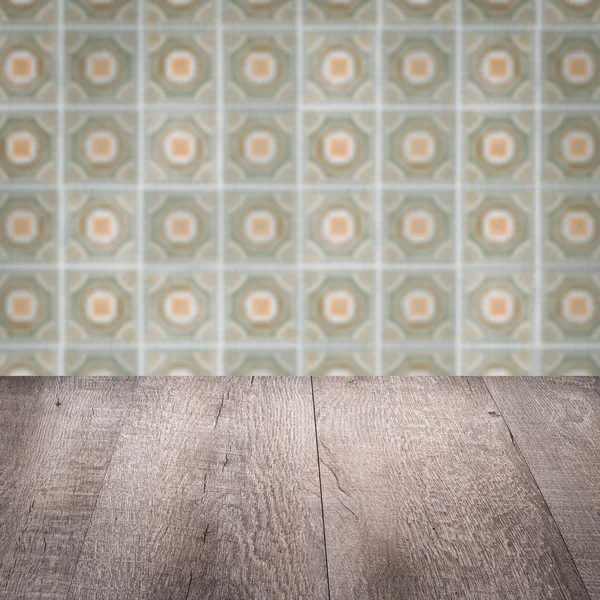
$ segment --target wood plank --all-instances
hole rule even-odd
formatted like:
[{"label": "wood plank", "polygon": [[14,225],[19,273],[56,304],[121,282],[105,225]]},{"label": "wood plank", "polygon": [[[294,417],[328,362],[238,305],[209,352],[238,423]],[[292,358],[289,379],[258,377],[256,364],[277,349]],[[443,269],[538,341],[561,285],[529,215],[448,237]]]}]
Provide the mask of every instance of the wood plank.
[{"label": "wood plank", "polygon": [[87,378],[4,378],[0,379],[0,598],[8,600],[65,599],[90,520],[128,405],[123,396],[131,395],[136,384],[135,379]]},{"label": "wood plank", "polygon": [[330,584],[332,600],[405,598],[542,599],[589,598],[565,545],[525,462],[515,448],[508,431],[482,381],[469,378],[426,378],[314,378],[314,384]]},{"label": "wood plank", "polygon": [[595,388],[599,379],[566,377],[524,379],[507,377],[503,378],[486,378],[485,382],[508,425],[559,527],[591,597],[600,600],[600,393]]},{"label": "wood plank", "polygon": [[69,597],[88,600],[112,598],[144,600],[263,598],[276,599],[327,598],[327,584],[315,436],[310,383],[309,378],[145,378],[143,393],[123,431],[94,514]]}]

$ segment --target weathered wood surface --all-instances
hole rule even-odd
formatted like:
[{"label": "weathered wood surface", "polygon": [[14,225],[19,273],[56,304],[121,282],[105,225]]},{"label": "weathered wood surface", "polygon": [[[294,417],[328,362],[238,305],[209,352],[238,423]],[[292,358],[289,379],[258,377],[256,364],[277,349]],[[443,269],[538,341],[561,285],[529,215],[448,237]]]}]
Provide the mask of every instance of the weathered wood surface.
[{"label": "weathered wood surface", "polygon": [[313,379],[317,421],[329,573],[332,600],[419,598],[486,598],[559,599],[588,597],[567,549],[541,495],[482,381],[470,378],[360,378],[346,379]]},{"label": "weathered wood surface", "polygon": [[128,407],[137,384],[135,379],[89,378],[0,378],[0,598],[7,600],[64,599],[73,576],[98,495]]},{"label": "weathered wood surface", "polygon": [[71,590],[71,597],[88,600],[111,598],[144,600],[306,598],[325,599],[327,592],[323,531],[310,380],[306,378],[275,379],[271,378],[166,378],[147,379],[133,414],[123,430],[87,536]]},{"label": "weathered wood surface", "polygon": [[298,599],[499,598],[514,599],[588,598],[584,582],[598,599],[598,518],[600,514],[598,379],[365,378],[144,378],[0,378],[0,600],[61,599],[85,600]]},{"label": "weathered wood surface", "polygon": [[562,533],[591,597],[600,600],[600,395],[598,388],[599,378],[486,378],[485,382],[508,425]]}]

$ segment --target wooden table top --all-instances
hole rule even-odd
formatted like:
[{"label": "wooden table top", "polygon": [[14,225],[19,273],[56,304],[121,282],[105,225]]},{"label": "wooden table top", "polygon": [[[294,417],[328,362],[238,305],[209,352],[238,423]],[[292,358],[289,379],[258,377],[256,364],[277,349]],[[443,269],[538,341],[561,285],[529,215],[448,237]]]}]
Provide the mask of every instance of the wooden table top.
[{"label": "wooden table top", "polygon": [[600,598],[600,378],[123,378],[0,378],[0,599],[150,599],[155,600],[228,599],[387,599],[414,598],[533,599]]}]

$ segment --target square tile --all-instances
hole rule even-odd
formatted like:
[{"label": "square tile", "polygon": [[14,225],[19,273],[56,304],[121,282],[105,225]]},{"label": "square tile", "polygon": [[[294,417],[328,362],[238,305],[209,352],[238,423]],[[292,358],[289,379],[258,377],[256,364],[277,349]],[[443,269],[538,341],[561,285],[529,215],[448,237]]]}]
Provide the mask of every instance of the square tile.
[{"label": "square tile", "polygon": [[135,180],[137,175],[136,152],[137,115],[133,113],[113,113],[109,114],[89,113],[74,113],[67,113],[66,174],[65,178],[68,183],[91,181],[116,181],[130,182]]},{"label": "square tile", "polygon": [[305,154],[306,158],[305,175],[306,182],[313,183],[341,181],[370,183],[374,178],[373,147],[372,135],[374,124],[374,115],[370,112],[358,112],[354,114],[340,114],[337,110],[334,114],[311,112],[304,114]]},{"label": "square tile", "polygon": [[226,260],[230,262],[254,262],[258,261],[294,264],[296,260],[295,241],[295,208],[296,198],[294,194],[280,193],[230,193],[226,195],[227,212],[225,231],[226,243]]},{"label": "square tile", "polygon": [[533,114],[529,112],[521,113],[493,114],[493,116],[468,112],[464,116],[466,140],[465,158],[466,166],[465,178],[471,182],[495,180],[530,182],[533,180]]},{"label": "square tile", "polygon": [[295,115],[290,112],[274,112],[268,115],[262,112],[244,113],[237,111],[230,111],[227,116],[227,144],[225,178],[227,182],[251,182],[255,181],[278,182],[295,182]]},{"label": "square tile", "polygon": [[69,342],[95,341],[132,342],[136,336],[134,308],[135,304],[136,272],[122,272],[118,274],[111,274],[103,272],[94,272],[90,274],[70,271],[67,275],[67,313],[68,317],[67,330],[67,338]]},{"label": "square tile", "polygon": [[217,227],[216,220],[217,199],[214,193],[193,194],[172,192],[163,194],[147,194],[145,198],[146,216],[146,261],[153,263],[173,261],[214,261],[217,253],[215,248]]},{"label": "square tile", "polygon": [[235,273],[231,272],[226,275],[226,341],[231,342],[262,340],[270,340],[284,342],[294,341],[297,335],[295,309],[296,273],[285,273],[273,275]]},{"label": "square tile", "polygon": [[295,351],[257,347],[251,351],[228,351],[225,356],[225,361],[226,375],[235,376],[291,376],[295,375]]},{"label": "square tile", "polygon": [[373,373],[374,369],[374,352],[370,350],[357,351],[341,350],[334,349],[325,351],[313,349],[308,349],[305,353],[305,361],[307,369],[307,374],[314,376],[339,376],[343,377],[352,376],[367,376]]},{"label": "square tile", "polygon": [[545,244],[544,261],[567,261],[575,259],[593,262],[600,265],[600,194],[572,193],[561,193],[546,191],[543,196],[543,204],[545,211],[545,229],[544,240]]},{"label": "square tile", "polygon": [[496,260],[506,260],[508,265],[512,261],[533,262],[535,253],[533,245],[533,207],[532,194],[528,192],[511,193],[510,192],[465,192],[465,213],[466,225],[464,229],[466,236],[464,244],[464,258],[465,262]]},{"label": "square tile", "polygon": [[36,117],[26,117],[6,113],[0,116],[0,181],[28,181],[38,183],[54,182],[56,175],[56,115],[51,113],[41,113]]},{"label": "square tile", "polygon": [[495,341],[530,342],[532,338],[532,309],[533,275],[530,271],[513,275],[508,275],[491,273],[481,274],[470,272],[465,275],[465,341]]},{"label": "square tile", "polygon": [[318,272],[307,272],[304,277],[306,300],[305,340],[309,343],[330,340],[340,341],[345,340],[372,344],[374,340],[373,300],[372,295],[375,281],[373,271],[363,271],[355,274]]},{"label": "square tile", "polygon": [[368,192],[345,193],[339,192],[329,192],[327,193],[306,193],[303,200],[306,214],[305,262],[312,263],[343,260],[344,261],[368,262],[374,260],[374,228],[372,216],[374,210],[372,193]]},{"label": "square tile", "polygon": [[57,246],[55,216],[57,208],[57,198],[55,193],[4,193],[0,194],[0,221],[3,225],[0,234],[0,261],[34,261],[49,262],[56,259],[56,244]]},{"label": "square tile", "polygon": [[393,111],[384,114],[384,128],[383,151],[385,159],[383,178],[386,183],[415,180],[450,181],[454,179],[454,154],[453,145],[454,115],[450,113],[424,115]]},{"label": "square tile", "polygon": [[535,54],[533,45],[534,37],[530,31],[512,34],[504,33],[492,33],[485,31],[480,33],[466,33],[464,41],[466,80],[464,85],[463,103],[498,102],[533,103],[535,99],[535,91],[533,85],[534,75],[536,68],[534,61]]},{"label": "square tile", "polygon": [[545,301],[543,336],[544,341],[552,342],[600,340],[600,275],[596,273],[577,272],[572,269],[568,272],[547,272],[544,279]]},{"label": "square tile", "polygon": [[56,36],[52,33],[45,32],[33,33],[5,34],[0,35],[0,101],[16,100],[20,102],[31,101],[43,103],[50,103],[56,100],[57,95],[56,84],[56,67],[55,63],[56,47]]},{"label": "square tile", "polygon": [[110,103],[134,103],[138,100],[136,94],[137,78],[136,51],[137,37],[135,33],[109,34],[102,32],[89,33],[69,32],[66,35],[66,67],[68,74],[67,101],[71,103],[87,102]]},{"label": "square tile", "polygon": [[0,340],[32,340],[49,343],[57,340],[56,316],[57,288],[57,280],[55,272],[43,272],[26,274],[10,272],[0,272]]},{"label": "square tile", "polygon": [[215,322],[215,305],[214,292],[217,277],[213,273],[165,275],[161,273],[151,273],[146,275],[147,301],[147,318],[146,337],[147,341],[160,340],[192,340],[206,342],[216,341]]},{"label": "square tile", "polygon": [[102,351],[83,352],[79,350],[71,350],[66,352],[66,374],[70,376],[131,376],[136,374],[136,353],[132,351],[115,352],[111,351]]},{"label": "square tile", "polygon": [[317,103],[327,101],[373,103],[375,98],[373,75],[374,71],[374,41],[372,33],[367,32],[358,34],[346,33],[326,34],[306,33],[304,37],[305,84],[304,101],[308,103]]},{"label": "square tile", "polygon": [[98,192],[94,193],[72,192],[67,195],[68,207],[69,237],[67,251],[67,260],[74,262],[85,260],[115,260],[125,262],[132,262],[136,260],[135,223],[136,217],[135,212],[136,198],[134,193],[114,193]]},{"label": "square tile", "polygon": [[545,69],[545,80],[544,97],[547,102],[561,102],[570,101],[591,102],[600,100],[600,82],[597,74],[600,72],[600,36],[583,33],[565,35],[550,33],[546,33],[543,38]]},{"label": "square tile", "polygon": [[388,271],[384,273],[383,326],[384,341],[394,342],[430,339],[428,340],[445,341],[452,340],[454,335],[454,273],[441,273],[424,275],[401,272]]},{"label": "square tile", "polygon": [[454,260],[453,223],[454,196],[450,193],[425,194],[421,193],[388,192],[384,193],[384,257],[386,261],[393,262],[409,260],[429,260],[433,262],[448,262]]},{"label": "square tile", "polygon": [[452,103],[454,99],[453,54],[454,36],[451,32],[438,35],[422,34],[407,34],[395,32],[386,32],[383,37],[384,67],[383,95],[385,101],[390,103],[421,102],[429,105],[438,103]]},{"label": "square tile", "polygon": [[214,137],[215,115],[214,111],[199,111],[193,114],[170,114],[148,113],[146,121],[146,137],[147,157],[146,178],[153,182],[186,182],[211,183],[215,181],[215,141]]},{"label": "square tile", "polygon": [[192,101],[207,104],[214,104],[216,97],[215,47],[216,41],[214,32],[188,33],[181,32],[176,35],[161,31],[153,31],[146,34],[147,63],[145,97],[147,103],[188,102]]},{"label": "square tile", "polygon": [[295,61],[296,37],[294,33],[280,33],[268,35],[261,33],[243,33],[238,31],[225,33],[225,75],[226,79],[225,100],[231,103],[245,103],[249,101],[264,103],[293,103],[296,98]]},{"label": "square tile", "polygon": [[546,112],[544,116],[544,145],[545,153],[544,178],[548,181],[573,180],[597,180],[600,174],[600,114],[582,113],[568,113]]},{"label": "square tile", "polygon": [[215,353],[212,351],[202,350],[181,352],[181,350],[165,351],[155,351],[151,350],[146,353],[147,371],[148,374],[154,376],[209,376],[214,374],[215,370]]}]

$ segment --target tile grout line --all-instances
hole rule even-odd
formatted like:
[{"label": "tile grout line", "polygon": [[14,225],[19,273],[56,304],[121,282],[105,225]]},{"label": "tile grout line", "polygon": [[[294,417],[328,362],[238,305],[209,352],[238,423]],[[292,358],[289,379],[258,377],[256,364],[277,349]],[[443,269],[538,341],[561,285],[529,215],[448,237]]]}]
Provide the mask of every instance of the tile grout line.
[{"label": "tile grout line", "polygon": [[[394,33],[419,33],[424,34],[450,32],[454,31],[454,23],[429,22],[423,21],[391,24],[383,23],[382,30]],[[137,31],[137,23],[114,23],[108,22],[82,23],[66,23],[64,27],[66,31],[86,33],[105,32],[116,33]],[[296,24],[281,24],[273,25],[262,23],[222,23],[221,31],[232,31],[238,33],[294,33]],[[142,21],[145,31],[172,33],[210,33],[214,31],[213,26],[182,22],[173,23]],[[527,23],[508,22],[500,23],[479,22],[463,24],[463,31],[478,33],[504,33],[530,31],[535,27]],[[376,29],[376,24],[328,23],[305,23],[303,28],[304,32],[325,33],[362,33]],[[598,29],[596,24],[564,22],[565,23],[547,23],[543,25],[543,30],[559,33],[575,33],[592,34],[597,33]],[[53,25],[39,23],[0,23],[0,34],[8,31],[12,33],[25,32],[41,33],[53,31]]]},{"label": "tile grout line", "polygon": [[66,239],[67,235],[66,214],[68,205],[66,197],[65,182],[65,140],[66,136],[65,103],[65,86],[66,82],[65,71],[66,60],[65,55],[66,49],[64,27],[65,0],[57,0],[56,9],[56,41],[57,97],[57,120],[56,129],[57,133],[56,148],[56,191],[58,196],[57,249],[57,285],[58,289],[57,300],[57,316],[58,344],[56,360],[57,364],[57,376],[66,374],[65,355],[67,328],[67,282],[65,265],[66,261]]},{"label": "tile grout line", "polygon": [[[270,263],[266,262],[228,263],[221,267],[211,262],[191,265],[184,262],[176,262],[144,263],[145,272],[151,271],[157,273],[169,272],[208,273],[222,269],[229,273],[267,271],[273,273],[285,273],[294,272],[299,269],[306,272],[357,271],[374,271],[373,262],[348,261],[344,262],[324,262],[303,263],[300,267],[295,263]],[[391,271],[399,273],[421,271],[440,273],[455,271],[455,262],[421,262],[417,261],[393,263],[382,261],[381,268],[385,271]],[[125,272],[135,272],[138,267],[137,261],[129,263],[121,262],[116,263],[93,261],[70,262],[66,261],[63,265],[67,271],[79,272],[83,271],[98,272],[106,271]],[[469,267],[475,272],[483,274],[505,273],[507,268],[519,273],[531,273],[532,267],[530,262],[477,262],[469,263]],[[600,273],[600,264],[592,264],[576,261],[568,262],[546,262],[544,266],[560,272]],[[30,262],[4,263],[0,262],[0,272],[31,271],[45,272],[58,270],[58,263],[40,263]]]},{"label": "tile grout line", "polygon": [[145,344],[146,307],[145,302],[145,212],[144,192],[145,170],[145,69],[145,51],[144,28],[145,0],[137,0],[137,54],[137,140],[138,146],[137,153],[137,171],[136,209],[137,215],[136,229],[137,241],[137,273],[136,286],[137,304],[135,312],[136,316],[136,333],[139,343],[137,354],[137,375],[144,375],[146,367]]},{"label": "tile grout line", "polygon": [[383,256],[384,238],[383,203],[382,183],[383,179],[383,115],[382,111],[383,99],[383,93],[384,37],[382,31],[384,16],[384,0],[376,0],[376,23],[374,43],[375,47],[374,83],[375,87],[374,167],[375,171],[374,206],[374,221],[373,225],[375,236],[375,254],[374,259],[375,277],[374,309],[372,313],[374,317],[374,338],[375,342],[374,365],[374,376],[383,375],[383,353],[382,349],[384,296],[383,289]]},{"label": "tile grout line", "polygon": [[[382,342],[382,347],[393,349],[430,350],[434,352],[448,351],[454,349],[454,342],[432,342],[428,340],[423,342],[415,341]],[[508,352],[518,352],[530,350],[531,346],[530,342],[517,342],[509,343],[500,341],[498,342],[468,342],[463,344],[463,349],[476,350],[504,350]],[[560,342],[547,342],[541,345],[545,349],[559,352],[564,351],[585,351],[600,352],[600,341]],[[122,350],[133,349],[140,345],[136,342],[113,342],[109,340],[89,340],[81,342],[73,342],[69,344],[69,348],[109,349]],[[181,340],[145,342],[146,346],[154,348],[164,348],[213,349],[217,347],[217,342],[205,342]],[[270,348],[293,349],[297,346],[295,341],[287,342],[246,340],[238,342],[230,342],[227,348],[238,349]],[[348,342],[323,340],[305,344],[312,349],[344,349],[351,348],[357,350],[365,348],[373,349],[375,344],[356,341]],[[59,343],[19,341],[0,341],[0,349],[32,348],[39,349],[49,348],[56,349]]]},{"label": "tile grout line", "polygon": [[543,323],[543,293],[542,289],[543,273],[543,241],[542,234],[543,212],[541,183],[542,179],[542,161],[543,143],[542,110],[544,77],[542,71],[544,65],[542,43],[542,18],[543,4],[542,0],[535,0],[536,17],[534,35],[534,85],[535,93],[534,116],[534,208],[534,230],[533,234],[534,252],[534,269],[533,334],[534,338],[533,343],[532,370],[534,375],[542,375],[542,367],[541,346]]},{"label": "tile grout line", "polygon": [[217,338],[216,359],[216,375],[220,376],[225,374],[225,318],[226,314],[225,269],[225,236],[226,224],[224,172],[224,153],[226,149],[224,116],[224,81],[223,70],[225,65],[224,54],[223,10],[224,0],[216,0],[215,5],[216,54],[215,58],[216,68],[216,139],[216,166],[217,222],[217,254],[216,277],[216,334]]},{"label": "tile grout line", "polygon": [[455,7],[454,51],[455,55],[454,59],[455,71],[454,75],[455,95],[455,128],[454,132],[455,146],[455,173],[454,206],[454,232],[455,236],[454,263],[455,268],[454,281],[454,293],[455,361],[455,370],[454,375],[463,375],[463,362],[463,224],[462,220],[463,214],[463,191],[462,187],[463,167],[463,125],[461,108],[462,102],[462,75],[463,47],[462,40],[463,30],[462,15],[463,5],[462,0],[456,0]]},{"label": "tile grout line", "polygon": [[[241,192],[254,193],[266,190],[284,192],[298,189],[296,184],[272,183],[268,185],[249,182],[245,184],[224,184],[220,186],[208,183],[191,183],[179,184],[174,182],[143,184],[143,188],[157,192],[206,192],[220,189]],[[438,182],[425,182],[413,180],[406,182],[382,183],[381,190],[408,192],[424,195],[433,192],[449,192],[455,189],[454,183]],[[463,189],[478,191],[501,191],[517,193],[531,191],[531,183],[504,181],[487,181],[485,182],[463,182]],[[100,181],[91,183],[64,183],[63,188],[70,191],[100,191],[123,192],[137,190],[139,186],[133,182],[109,183]],[[555,191],[600,194],[600,181],[583,182],[570,180],[565,182],[541,182],[540,188]],[[367,182],[361,183],[349,183],[345,184],[333,183],[303,184],[300,189],[319,193],[348,192],[360,192],[369,191],[371,185]],[[56,184],[30,184],[19,182],[0,182],[0,191],[13,193],[44,192],[56,191]]]},{"label": "tile grout line", "polygon": [[[455,112],[494,113],[500,111],[535,112],[536,108],[530,103],[496,103],[492,102],[480,103],[465,103],[458,106],[454,103],[448,104],[444,103],[424,105],[412,102],[389,104],[381,102],[379,107],[381,111],[397,113],[411,112],[422,114],[434,114]],[[351,102],[304,103],[256,102],[250,101],[242,104],[224,102],[220,104],[226,109],[251,113],[268,111],[273,113],[300,112],[373,112],[374,104]],[[124,113],[137,111],[137,105],[114,103],[63,103],[65,109],[74,112],[119,112]],[[182,111],[210,112],[216,109],[217,104],[207,104],[183,102],[147,103],[153,111],[159,112],[176,113]],[[546,104],[540,99],[539,106],[549,112],[562,112],[577,113],[600,112],[600,105],[596,103],[575,102],[567,103]],[[0,102],[0,111],[14,113],[37,111],[57,111],[58,102],[38,103],[25,101],[19,104]]]},{"label": "tile grout line", "polygon": [[304,259],[305,223],[303,180],[304,176],[303,159],[303,123],[304,83],[304,42],[303,38],[304,4],[303,0],[296,0],[296,20],[295,24],[296,30],[296,120],[295,124],[296,130],[296,204],[295,208],[296,214],[296,304],[296,359],[295,364],[296,376],[304,375],[306,370],[304,351],[304,326],[305,322],[304,307],[304,272],[303,263]]}]

